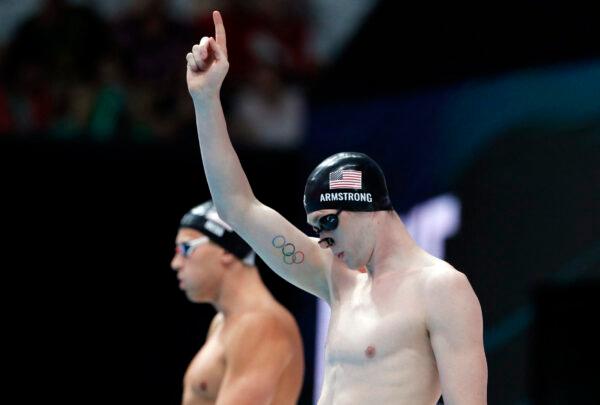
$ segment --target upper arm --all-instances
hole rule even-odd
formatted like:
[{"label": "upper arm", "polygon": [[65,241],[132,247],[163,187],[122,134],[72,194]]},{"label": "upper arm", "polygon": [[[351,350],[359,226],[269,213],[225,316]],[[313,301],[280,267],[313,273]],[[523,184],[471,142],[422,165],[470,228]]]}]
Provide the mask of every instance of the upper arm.
[{"label": "upper arm", "polygon": [[243,215],[237,215],[231,220],[230,224],[234,229],[254,250],[269,267],[289,282],[329,302],[329,273],[333,259],[331,252],[320,248],[315,240],[309,237],[293,225],[276,211],[255,199],[244,207]]},{"label": "upper arm", "polygon": [[446,404],[474,404],[481,405],[486,404],[487,378],[487,367],[483,345],[483,324],[480,304],[466,277],[461,273],[453,269],[443,271],[431,276],[426,285],[425,294],[427,314],[427,323],[432,347],[435,355],[442,388],[442,394]]},{"label": "upper arm", "polygon": [[267,316],[260,315],[256,316],[251,315],[240,321],[227,344],[226,351],[226,361],[227,367],[218,396],[217,405],[240,404],[270,404],[277,391],[278,383],[282,374],[294,355],[292,342],[278,322]]}]

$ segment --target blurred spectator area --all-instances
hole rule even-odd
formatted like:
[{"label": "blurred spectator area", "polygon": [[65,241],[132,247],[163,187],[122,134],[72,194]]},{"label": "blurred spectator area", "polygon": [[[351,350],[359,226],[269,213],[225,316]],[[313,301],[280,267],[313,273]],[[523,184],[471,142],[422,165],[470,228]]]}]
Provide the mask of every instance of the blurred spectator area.
[{"label": "blurred spectator area", "polygon": [[[261,120],[278,119],[290,127],[281,129],[284,142],[275,141],[276,148],[295,148],[303,137],[305,114],[303,85],[315,72],[317,65],[310,47],[310,5],[308,1],[263,0],[179,1],[150,0],[138,1],[102,1],[30,0],[1,3],[3,28],[0,32],[0,134],[26,139],[87,140],[95,142],[166,142],[192,136],[195,131],[193,108],[185,84],[185,54],[205,35],[214,35],[211,11],[218,8],[223,13],[228,33],[228,47],[232,66],[222,94],[226,113],[243,99],[242,104],[260,105]],[[269,129],[256,127],[237,109],[236,139],[249,144],[258,139],[260,149],[260,135],[269,131],[279,131],[280,124],[276,122]]]}]

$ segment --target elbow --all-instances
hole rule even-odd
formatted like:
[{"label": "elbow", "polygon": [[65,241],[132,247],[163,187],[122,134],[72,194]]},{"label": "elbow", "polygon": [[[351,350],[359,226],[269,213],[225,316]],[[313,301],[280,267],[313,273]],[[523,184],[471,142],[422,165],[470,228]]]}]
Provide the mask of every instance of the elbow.
[{"label": "elbow", "polygon": [[232,227],[234,227],[235,211],[235,206],[229,206],[215,202],[214,201],[214,206],[220,219]]}]

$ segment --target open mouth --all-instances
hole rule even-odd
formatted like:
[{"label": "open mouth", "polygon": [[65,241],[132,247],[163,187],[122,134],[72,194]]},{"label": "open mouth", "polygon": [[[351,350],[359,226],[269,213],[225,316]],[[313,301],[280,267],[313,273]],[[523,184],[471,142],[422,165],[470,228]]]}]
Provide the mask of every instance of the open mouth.
[{"label": "open mouth", "polygon": [[336,255],[338,258],[338,259],[342,260],[344,255],[344,252],[341,252]]}]

